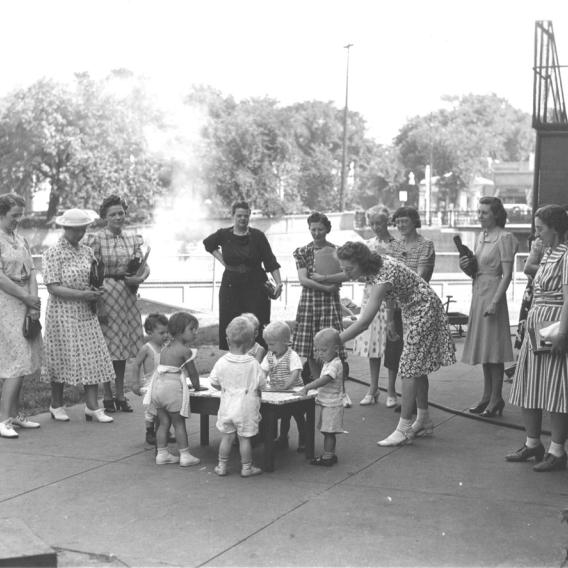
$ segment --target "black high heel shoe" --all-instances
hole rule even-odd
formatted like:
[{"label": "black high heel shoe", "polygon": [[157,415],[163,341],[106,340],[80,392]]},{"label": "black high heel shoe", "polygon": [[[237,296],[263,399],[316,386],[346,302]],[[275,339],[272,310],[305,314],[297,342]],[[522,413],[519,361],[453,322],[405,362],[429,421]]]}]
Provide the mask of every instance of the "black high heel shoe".
[{"label": "black high heel shoe", "polygon": [[480,414],[487,408],[489,401],[481,401],[475,406],[469,408],[468,411],[473,414]]},{"label": "black high heel shoe", "polygon": [[487,408],[479,415],[481,416],[490,418],[498,416],[502,416],[504,407],[505,406],[505,402],[502,398],[492,409]]}]

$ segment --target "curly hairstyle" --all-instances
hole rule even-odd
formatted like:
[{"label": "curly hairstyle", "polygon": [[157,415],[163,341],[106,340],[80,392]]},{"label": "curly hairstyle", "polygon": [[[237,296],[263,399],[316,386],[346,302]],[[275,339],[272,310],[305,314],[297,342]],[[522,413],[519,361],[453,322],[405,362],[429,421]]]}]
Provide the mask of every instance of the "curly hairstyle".
[{"label": "curly hairstyle", "polygon": [[421,228],[421,222],[420,217],[418,211],[414,207],[406,206],[402,206],[397,209],[393,215],[392,219],[393,223],[399,218],[408,217],[413,223],[415,228]]},{"label": "curly hairstyle", "polygon": [[244,209],[249,211],[250,213],[251,209],[247,201],[239,201],[234,203],[233,204],[231,208],[231,214],[234,215],[237,209]]},{"label": "curly hairstyle", "polygon": [[228,342],[237,346],[252,345],[254,341],[254,331],[252,322],[248,318],[241,316],[237,316],[229,323],[226,329],[226,334]]},{"label": "curly hairstyle", "polygon": [[290,340],[291,336],[291,332],[290,328],[286,322],[277,320],[269,323],[265,328],[263,332],[263,338],[266,340],[270,338],[278,340],[281,340],[287,344]]},{"label": "curly hairstyle", "polygon": [[111,194],[104,199],[100,207],[99,212],[100,218],[105,220],[108,209],[113,206],[121,206],[126,214],[128,206],[125,200],[117,194]]},{"label": "curly hairstyle", "polygon": [[383,265],[382,257],[377,253],[371,251],[364,243],[352,241],[348,241],[337,249],[336,253],[339,260],[345,260],[356,263],[360,268],[363,274],[366,275],[376,274]]},{"label": "curly hairstyle", "polygon": [[388,223],[390,217],[390,213],[388,209],[384,206],[379,205],[375,205],[367,210],[365,214],[368,223],[370,224],[371,220],[377,217],[382,216],[386,217]]},{"label": "curly hairstyle", "polygon": [[170,318],[168,322],[168,331],[171,336],[175,338],[176,336],[180,335],[184,332],[187,327],[192,327],[196,329],[199,327],[199,323],[197,319],[193,315],[186,312],[175,312]]},{"label": "curly hairstyle", "polygon": [[563,239],[568,230],[568,214],[564,207],[552,204],[546,205],[538,209],[535,214],[535,218],[539,218],[546,226],[557,232],[561,240]]},{"label": "curly hairstyle", "polygon": [[17,206],[21,207],[25,207],[25,201],[23,197],[18,194],[12,192],[0,195],[0,216],[5,216],[12,208]]},{"label": "curly hairstyle", "polygon": [[504,228],[507,221],[507,213],[504,207],[502,202],[500,198],[489,196],[480,197],[479,204],[489,205],[490,209],[494,216],[496,221],[497,226]]},{"label": "curly hairstyle", "polygon": [[328,234],[330,232],[332,226],[329,218],[324,214],[316,211],[311,213],[307,219],[308,227],[312,223],[322,223],[326,229]]},{"label": "curly hairstyle", "polygon": [[158,324],[165,325],[167,328],[168,324],[168,318],[164,314],[156,313],[150,313],[147,317],[144,322],[144,329],[148,335],[149,334],[152,333]]}]

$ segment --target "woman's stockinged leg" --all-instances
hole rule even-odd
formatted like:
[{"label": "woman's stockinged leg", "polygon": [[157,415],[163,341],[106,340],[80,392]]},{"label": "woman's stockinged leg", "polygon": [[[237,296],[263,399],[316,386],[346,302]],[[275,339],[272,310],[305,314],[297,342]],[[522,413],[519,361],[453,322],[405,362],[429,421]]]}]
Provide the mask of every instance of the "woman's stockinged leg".
[{"label": "woman's stockinged leg", "polygon": [[124,400],[124,380],[126,360],[116,360],[112,362],[114,367],[115,375],[115,384],[116,398],[119,400]]},{"label": "woman's stockinged leg", "polygon": [[63,399],[64,383],[55,382],[51,382],[51,407],[55,408],[59,408],[63,406]]},{"label": "woman's stockinged leg", "polygon": [[538,409],[532,409],[522,408],[522,416],[527,436],[530,438],[536,438],[540,439],[541,434],[542,422],[542,410]]},{"label": "woman's stockinged leg", "polygon": [[568,416],[566,413],[550,412],[551,430],[551,441],[563,447],[565,443],[568,433]]},{"label": "woman's stockinged leg", "polygon": [[411,420],[414,412],[414,408],[418,389],[417,382],[419,378],[402,379],[402,390],[401,413],[401,418],[407,420]]},{"label": "woman's stockinged leg", "polygon": [[381,358],[377,358],[371,357],[369,359],[370,381],[369,393],[372,397],[378,393],[378,386],[379,376],[381,364]]},{"label": "woman's stockinged leg", "polygon": [[396,370],[388,369],[388,380],[387,395],[392,398],[396,398],[396,386],[397,372]]},{"label": "woman's stockinged leg", "polygon": [[98,410],[98,384],[84,386],[85,394],[85,400],[87,408],[91,410]]},{"label": "woman's stockinged leg", "polygon": [[481,400],[483,402],[487,402],[491,399],[492,385],[492,375],[491,364],[487,363],[483,363],[482,365],[484,381],[483,384],[483,392]]},{"label": "woman's stockinged leg", "polygon": [[491,379],[491,385],[490,406],[492,407],[498,403],[502,400],[502,389],[504,373],[504,363],[496,363],[494,364],[488,364],[490,369]]},{"label": "woman's stockinged leg", "polygon": [[2,389],[0,400],[0,421],[5,421],[12,417],[18,416],[19,408],[19,398],[24,378],[23,376],[14,378],[4,379]]},{"label": "woman's stockinged leg", "polygon": [[428,403],[429,381],[427,375],[422,375],[414,379],[416,384],[416,403],[417,409],[426,410],[428,409]]},{"label": "woman's stockinged leg", "polygon": [[336,437],[335,433],[330,433],[324,432],[323,434],[324,438],[324,442],[323,446],[324,450],[324,458],[329,458],[335,454],[336,444]]}]

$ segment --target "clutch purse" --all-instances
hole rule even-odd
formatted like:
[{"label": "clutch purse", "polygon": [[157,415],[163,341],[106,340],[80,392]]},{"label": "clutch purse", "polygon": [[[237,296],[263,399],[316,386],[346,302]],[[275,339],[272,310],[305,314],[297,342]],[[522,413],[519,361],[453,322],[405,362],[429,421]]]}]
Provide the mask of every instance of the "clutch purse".
[{"label": "clutch purse", "polygon": [[23,336],[27,339],[33,339],[37,337],[41,332],[42,327],[39,319],[33,319],[30,315],[26,315],[24,320],[23,329]]},{"label": "clutch purse", "polygon": [[104,264],[101,259],[101,261],[93,260],[91,266],[89,277],[89,285],[94,288],[100,288],[103,286],[104,278]]},{"label": "clutch purse", "polygon": [[560,321],[543,321],[541,322],[537,322],[534,329],[528,329],[529,337],[533,351],[537,353],[550,351],[552,347],[552,342],[558,335],[560,327]]},{"label": "clutch purse", "polygon": [[264,284],[267,294],[270,299],[277,299],[277,289],[274,283],[269,280],[267,280]]}]

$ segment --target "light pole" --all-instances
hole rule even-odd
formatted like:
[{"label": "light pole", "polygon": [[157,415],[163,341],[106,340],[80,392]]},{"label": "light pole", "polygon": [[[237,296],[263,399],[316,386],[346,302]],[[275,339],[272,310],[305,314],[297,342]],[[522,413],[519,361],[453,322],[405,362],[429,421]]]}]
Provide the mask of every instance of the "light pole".
[{"label": "light pole", "polygon": [[341,182],[339,198],[339,210],[343,212],[346,184],[346,170],[347,148],[347,125],[348,103],[349,79],[349,62],[350,48],[354,45],[350,43],[343,47],[347,50],[346,71],[345,105],[344,107],[343,126],[342,160],[341,173]]}]

